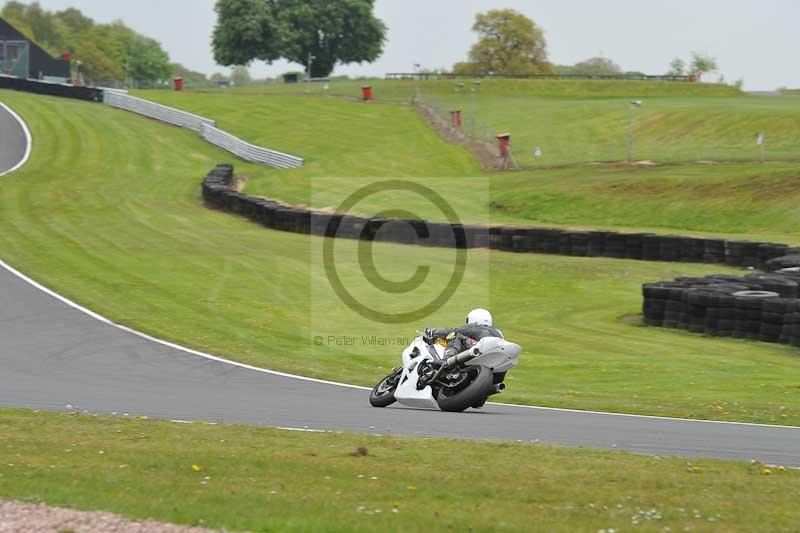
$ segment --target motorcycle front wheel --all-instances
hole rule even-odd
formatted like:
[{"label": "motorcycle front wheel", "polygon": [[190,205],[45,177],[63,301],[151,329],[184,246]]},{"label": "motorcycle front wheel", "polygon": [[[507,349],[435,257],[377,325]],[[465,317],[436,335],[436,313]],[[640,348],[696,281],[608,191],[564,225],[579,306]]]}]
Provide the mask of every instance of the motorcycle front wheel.
[{"label": "motorcycle front wheel", "polygon": [[455,389],[444,387],[440,390],[437,396],[437,403],[442,411],[453,412],[462,412],[471,407],[484,404],[488,396],[494,380],[492,371],[488,368],[480,366],[473,366],[464,371],[468,374],[469,381],[465,386],[461,386]]},{"label": "motorcycle front wheel", "polygon": [[373,407],[384,408],[396,403],[395,392],[399,384],[402,373],[402,369],[398,369],[393,372],[376,385],[370,394],[370,402]]}]

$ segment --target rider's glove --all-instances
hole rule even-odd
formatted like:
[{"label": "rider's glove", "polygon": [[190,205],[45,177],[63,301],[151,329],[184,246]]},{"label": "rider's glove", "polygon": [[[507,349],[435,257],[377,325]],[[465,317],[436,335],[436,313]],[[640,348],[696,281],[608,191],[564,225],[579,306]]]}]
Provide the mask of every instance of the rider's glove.
[{"label": "rider's glove", "polygon": [[423,334],[423,338],[424,342],[430,345],[434,343],[436,339],[434,337],[435,332],[432,328],[428,328],[424,330]]}]

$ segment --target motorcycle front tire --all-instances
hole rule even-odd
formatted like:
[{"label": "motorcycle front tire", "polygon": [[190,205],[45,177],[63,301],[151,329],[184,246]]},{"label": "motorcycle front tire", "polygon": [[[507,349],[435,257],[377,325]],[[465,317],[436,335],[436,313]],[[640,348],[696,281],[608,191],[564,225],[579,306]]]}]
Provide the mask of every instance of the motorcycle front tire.
[{"label": "motorcycle front tire", "polygon": [[492,371],[488,368],[480,366],[469,367],[475,369],[478,373],[470,384],[466,388],[451,396],[446,395],[446,389],[442,389],[437,396],[437,403],[442,411],[451,412],[462,412],[471,407],[484,404],[488,396],[494,380]]},{"label": "motorcycle front tire", "polygon": [[[394,394],[399,384],[402,368],[393,372],[378,383],[370,393],[370,403],[373,407],[382,408],[388,407],[397,402]],[[394,385],[387,390],[386,383],[394,379],[395,381]]]}]

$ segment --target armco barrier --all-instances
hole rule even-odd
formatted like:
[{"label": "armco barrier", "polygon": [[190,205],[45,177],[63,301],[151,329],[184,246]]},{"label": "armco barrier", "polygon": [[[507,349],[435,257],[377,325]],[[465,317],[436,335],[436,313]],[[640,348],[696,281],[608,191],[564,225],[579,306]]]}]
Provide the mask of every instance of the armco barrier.
[{"label": "armco barrier", "polygon": [[242,140],[209,124],[203,124],[201,133],[204,139],[211,143],[232,153],[247,161],[264,164],[277,168],[285,169],[292,168],[297,168],[303,166],[303,159],[298,157],[276,151],[253,145]]},{"label": "armco barrier", "polygon": [[639,260],[712,263],[772,269],[800,266],[800,249],[794,249],[782,244],[658,235],[641,233],[623,233],[600,231],[578,231],[548,228],[461,226],[465,240],[455,241],[452,235],[462,235],[447,224],[418,221],[403,221],[363,218],[337,215],[284,205],[277,202],[247,196],[229,188],[235,172],[232,165],[220,165],[203,181],[203,195],[206,202],[211,206],[248,217],[274,229],[324,235],[326,231],[333,229],[336,236],[356,239],[375,234],[381,228],[379,238],[389,242],[446,247],[488,248],[507,252],[556,254],[580,257],[604,257]]},{"label": "armco barrier", "polygon": [[110,105],[117,108],[126,110],[174,125],[189,129],[198,133],[207,141],[247,161],[282,169],[302,167],[305,161],[301,158],[251,144],[217,128],[214,120],[126,94],[110,90],[105,92],[105,101]]},{"label": "armco barrier", "polygon": [[103,98],[103,90],[93,87],[86,87],[67,84],[28,79],[5,75],[0,75],[0,89],[8,89],[45,95],[67,97],[86,101],[101,102]]},{"label": "armco barrier", "polygon": [[217,124],[213,120],[139,98],[115,91],[106,91],[106,102],[113,107],[126,110],[174,125],[189,129],[198,133],[202,134],[204,125],[213,127]]}]

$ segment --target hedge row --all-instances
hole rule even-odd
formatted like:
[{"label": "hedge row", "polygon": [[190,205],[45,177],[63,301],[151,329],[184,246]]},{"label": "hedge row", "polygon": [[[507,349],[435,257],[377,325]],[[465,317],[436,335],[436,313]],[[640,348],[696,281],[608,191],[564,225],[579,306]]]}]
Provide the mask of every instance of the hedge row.
[{"label": "hedge row", "polygon": [[755,273],[742,277],[714,275],[703,278],[679,278],[673,281],[648,284],[644,285],[644,313],[646,325],[682,329],[714,336],[744,338],[769,342],[778,342],[800,347],[800,268],[795,267],[787,270],[770,273]]},{"label": "hedge row", "polygon": [[512,252],[556,254],[583,257],[604,257],[660,261],[722,263],[733,266],[764,267],[770,260],[800,252],[782,244],[658,235],[646,233],[627,234],[602,231],[575,231],[560,229],[455,225],[414,220],[406,221],[363,218],[326,213],[291,207],[275,202],[247,196],[230,188],[234,170],[231,165],[220,165],[207,176],[203,184],[203,198],[211,206],[250,218],[273,229],[302,233],[360,239],[373,239],[397,243],[447,247],[486,248]]},{"label": "hedge row", "polygon": [[13,76],[0,75],[0,89],[10,89],[14,90],[54,96],[59,96],[95,102],[102,102],[103,98],[103,90],[92,87],[75,86],[67,84],[55,83],[15,77]]}]

